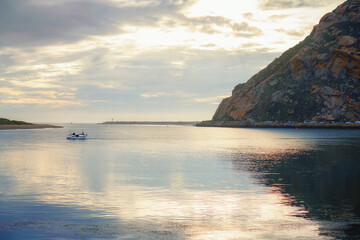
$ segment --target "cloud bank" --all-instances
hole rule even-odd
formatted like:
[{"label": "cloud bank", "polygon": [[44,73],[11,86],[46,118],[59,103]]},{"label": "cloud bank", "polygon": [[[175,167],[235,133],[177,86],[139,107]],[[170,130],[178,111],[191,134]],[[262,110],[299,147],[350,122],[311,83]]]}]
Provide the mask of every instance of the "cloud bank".
[{"label": "cloud bank", "polygon": [[338,4],[342,2],[335,0],[320,0],[316,1],[308,0],[261,0],[260,7],[261,9],[266,10],[284,9],[297,8],[302,8],[306,7],[317,8],[326,6],[330,4],[338,3]]},{"label": "cloud bank", "polygon": [[[241,82],[247,81],[250,77],[268,64],[283,51],[302,40],[316,22],[310,18],[318,14],[320,18],[325,13],[315,10],[320,7],[324,11],[325,1],[312,2],[305,0],[260,0],[256,3],[243,3],[238,6],[234,15],[234,5],[228,1],[224,2],[220,9],[215,8],[205,12],[195,12],[192,8],[203,1],[206,6],[220,2],[209,0],[61,0],[1,0],[0,5],[0,111],[8,118],[31,121],[68,122],[84,121],[99,122],[113,118],[117,120],[199,120],[211,118],[221,98],[230,94],[234,86]],[[309,14],[302,11],[302,7],[314,7]],[[340,1],[331,0],[334,4]],[[290,15],[287,9],[292,9]]]}]

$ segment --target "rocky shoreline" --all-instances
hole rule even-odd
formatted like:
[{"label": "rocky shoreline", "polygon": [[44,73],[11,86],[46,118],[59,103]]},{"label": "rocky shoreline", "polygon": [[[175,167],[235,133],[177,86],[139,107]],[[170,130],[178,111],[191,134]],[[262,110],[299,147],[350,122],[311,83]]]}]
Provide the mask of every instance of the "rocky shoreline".
[{"label": "rocky shoreline", "polygon": [[360,129],[360,124],[350,123],[286,123],[274,122],[270,123],[262,122],[253,122],[233,121],[203,121],[194,125],[200,127],[221,127],[244,128],[293,128],[321,129]]},{"label": "rocky shoreline", "polygon": [[62,126],[58,126],[46,124],[0,124],[0,130],[7,130],[24,129],[36,129],[53,128],[63,128]]}]

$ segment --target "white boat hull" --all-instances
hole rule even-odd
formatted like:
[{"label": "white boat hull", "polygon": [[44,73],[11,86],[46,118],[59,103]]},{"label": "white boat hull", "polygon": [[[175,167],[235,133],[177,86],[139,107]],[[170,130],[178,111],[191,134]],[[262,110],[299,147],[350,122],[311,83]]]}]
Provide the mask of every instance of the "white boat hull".
[{"label": "white boat hull", "polygon": [[81,135],[69,135],[67,136],[67,140],[86,140],[86,135],[79,134]]}]

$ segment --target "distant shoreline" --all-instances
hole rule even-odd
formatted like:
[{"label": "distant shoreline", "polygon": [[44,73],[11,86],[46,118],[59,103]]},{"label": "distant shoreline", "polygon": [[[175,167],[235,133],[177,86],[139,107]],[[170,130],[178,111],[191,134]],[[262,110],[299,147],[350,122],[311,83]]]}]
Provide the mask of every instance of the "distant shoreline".
[{"label": "distant shoreline", "polygon": [[230,121],[203,121],[194,125],[200,127],[221,127],[244,128],[301,128],[306,129],[304,128],[311,129],[360,129],[360,124],[350,123],[294,123],[280,123],[276,122],[270,123],[260,122],[248,123],[250,122]]},{"label": "distant shoreline", "polygon": [[200,123],[195,121],[188,122],[182,121],[174,122],[170,122],[152,121],[109,121],[107,122],[100,123],[103,124],[126,125],[194,125],[198,123]]},{"label": "distant shoreline", "polygon": [[63,128],[62,126],[58,126],[46,124],[0,124],[0,130],[8,130],[25,129],[36,129],[53,128]]}]

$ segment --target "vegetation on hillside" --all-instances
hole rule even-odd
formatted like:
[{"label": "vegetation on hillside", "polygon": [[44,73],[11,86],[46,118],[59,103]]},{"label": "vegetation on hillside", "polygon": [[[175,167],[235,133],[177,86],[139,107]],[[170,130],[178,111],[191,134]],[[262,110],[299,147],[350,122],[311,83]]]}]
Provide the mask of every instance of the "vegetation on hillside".
[{"label": "vegetation on hillside", "polygon": [[11,120],[4,118],[0,118],[0,125],[31,125],[31,123],[29,123],[21,121]]}]

